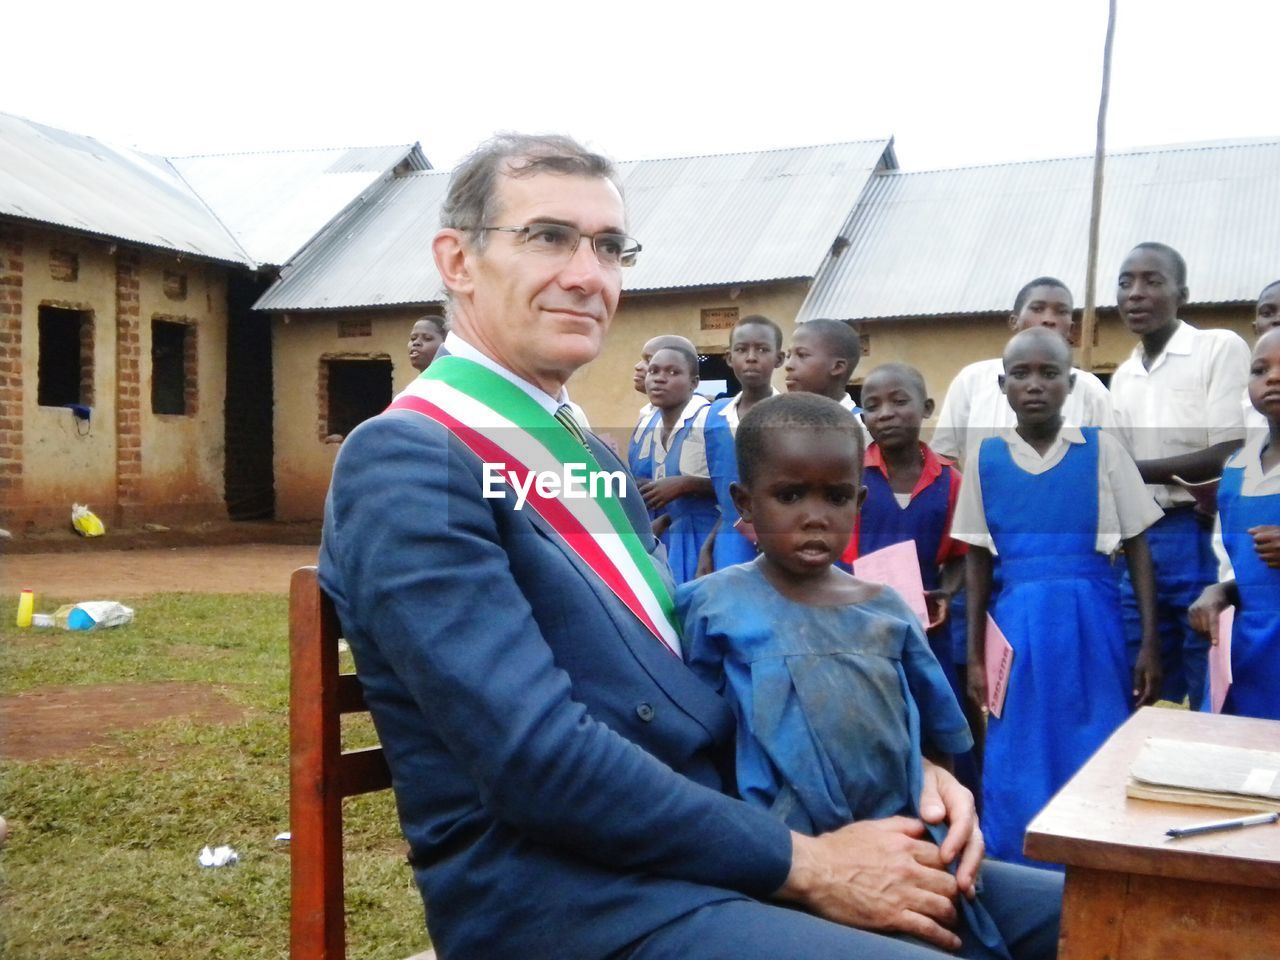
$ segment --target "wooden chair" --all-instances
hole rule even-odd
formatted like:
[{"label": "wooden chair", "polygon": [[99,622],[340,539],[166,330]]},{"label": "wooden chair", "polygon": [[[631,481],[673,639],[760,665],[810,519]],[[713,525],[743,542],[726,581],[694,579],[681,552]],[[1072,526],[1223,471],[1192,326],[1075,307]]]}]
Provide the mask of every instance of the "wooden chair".
[{"label": "wooden chair", "polygon": [[[290,773],[291,891],[290,960],[346,960],[343,864],[342,801],[347,797],[390,788],[390,777],[381,746],[342,751],[340,715],[368,711],[356,675],[338,673],[338,646],[341,630],[331,599],[321,590],[314,565],[297,569],[292,576],[290,591]],[[435,951],[427,951],[409,960],[435,960]]]}]

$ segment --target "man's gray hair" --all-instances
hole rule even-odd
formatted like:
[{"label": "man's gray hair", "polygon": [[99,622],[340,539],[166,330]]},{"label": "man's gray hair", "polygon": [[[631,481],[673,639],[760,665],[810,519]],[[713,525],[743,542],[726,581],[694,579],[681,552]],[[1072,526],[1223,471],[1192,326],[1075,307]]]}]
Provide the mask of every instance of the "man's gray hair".
[{"label": "man's gray hair", "polygon": [[621,191],[616,169],[608,158],[588,150],[572,138],[562,135],[528,135],[508,132],[498,134],[478,147],[457,166],[451,175],[448,192],[441,210],[441,226],[466,232],[475,246],[483,250],[488,234],[479,228],[497,225],[491,222],[497,214],[497,176],[502,175],[518,178],[530,177],[540,173],[551,173],[610,179]]}]

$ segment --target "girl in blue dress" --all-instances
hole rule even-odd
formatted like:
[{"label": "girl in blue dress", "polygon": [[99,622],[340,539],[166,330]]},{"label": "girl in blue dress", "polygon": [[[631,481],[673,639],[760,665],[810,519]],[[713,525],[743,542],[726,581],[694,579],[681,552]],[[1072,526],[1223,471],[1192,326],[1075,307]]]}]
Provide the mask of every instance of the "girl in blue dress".
[{"label": "girl in blue dress", "polygon": [[[755,529],[761,554],[754,562],[732,566],[678,588],[675,602],[684,627],[684,650],[690,666],[729,700],[737,718],[736,776],[742,798],[774,812],[795,831],[817,836],[855,821],[901,816],[915,817],[923,779],[922,743],[937,755],[968,750],[972,743],[963,714],[912,612],[892,589],[855,579],[834,565],[850,538],[863,494],[861,483],[862,441],[856,423],[838,403],[816,395],[797,393],[762,401],[741,421],[736,439],[740,479],[732,489],[737,510]],[[1008,957],[1004,941],[981,900],[961,899],[959,931],[968,957]],[[934,842],[940,842],[946,828],[930,827]]]},{"label": "girl in blue dress", "polygon": [[[1006,347],[1001,384],[1018,424],[984,440],[968,462],[951,534],[971,544],[967,556],[969,655],[967,681],[971,699],[986,711],[985,638],[993,554],[999,555],[1003,582],[990,614],[1015,652],[1001,716],[988,718],[983,773],[983,828],[989,852],[1001,859],[1028,862],[1021,856],[1026,825],[1127,717],[1132,703],[1154,703],[1160,688],[1160,663],[1155,621],[1153,572],[1143,531],[1163,515],[1144,486],[1135,464],[1115,439],[1097,429],[1064,424],[1061,411],[1074,380],[1069,347],[1059,334],[1038,327],[1015,335]],[[1129,677],[1119,590],[1109,558],[1122,541],[1142,616],[1143,644],[1133,676]]]},{"label": "girl in blue dress", "polygon": [[749,315],[736,322],[730,337],[729,365],[741,386],[741,392],[734,396],[714,401],[709,410],[706,423],[706,455],[720,519],[712,538],[712,570],[754,560],[757,552],[750,527],[742,522],[733,503],[730,488],[738,479],[734,437],[740,420],[754,405],[776,394],[771,382],[773,374],[783,363],[782,332],[775,322],[761,315]]},{"label": "girl in blue dress", "polygon": [[684,347],[666,347],[653,354],[645,381],[649,397],[659,415],[652,433],[652,479],[639,484],[640,491],[654,519],[654,531],[666,548],[671,571],[676,584],[695,578],[699,554],[718,517],[706,462],[704,429],[709,401],[693,393],[699,381],[697,355]]},{"label": "girl in blue dress", "polygon": [[1253,351],[1248,390],[1253,407],[1267,420],[1267,432],[1253,432],[1246,444],[1227,461],[1218,491],[1218,526],[1214,544],[1222,560],[1219,583],[1208,586],[1190,610],[1192,626],[1209,635],[1216,645],[1218,617],[1226,606],[1236,606],[1231,639],[1232,682],[1221,712],[1280,720],[1280,329],[1262,335]]}]

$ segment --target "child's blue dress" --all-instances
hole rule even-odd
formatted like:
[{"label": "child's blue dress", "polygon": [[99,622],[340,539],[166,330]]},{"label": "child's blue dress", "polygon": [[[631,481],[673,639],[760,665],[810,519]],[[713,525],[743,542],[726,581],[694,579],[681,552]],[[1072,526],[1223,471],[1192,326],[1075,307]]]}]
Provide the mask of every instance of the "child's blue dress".
[{"label": "child's blue dress", "polygon": [[[900,596],[887,587],[866,603],[816,608],[788,600],[774,589],[756,563],[733,566],[679,587],[676,594],[677,612],[683,624],[684,654],[692,669],[728,698],[737,719],[736,778],[742,799],[771,810],[797,832],[815,836],[856,821],[902,815],[914,817],[922,783],[922,736],[937,750],[951,754],[968,750],[972,744],[965,718],[915,618]],[[985,946],[992,957],[1008,957],[1001,937],[983,906],[960,899],[968,928],[960,935]],[[935,842],[940,842],[946,829],[931,828]]]},{"label": "child's blue dress", "polygon": [[980,446],[979,470],[984,514],[1001,562],[1002,584],[990,613],[1015,652],[1001,718],[989,717],[984,762],[983,830],[989,853],[1000,859],[1043,866],[1022,857],[1023,839],[1028,823],[1129,715],[1131,689],[1118,585],[1108,557],[1098,552],[1099,442],[1097,428],[1082,428],[1086,443],[1072,444],[1059,464],[1037,476],[1021,469],[1012,459],[1006,439],[989,437]]},{"label": "child's blue dress", "polygon": [[1235,614],[1231,642],[1232,682],[1223,706],[1224,713],[1280,720],[1280,571],[1267,566],[1257,555],[1249,528],[1261,525],[1280,525],[1280,494],[1257,496],[1243,495],[1242,488],[1246,466],[1244,455],[1259,455],[1261,448],[1251,443],[1228,460],[1218,491],[1218,503],[1223,543],[1233,568],[1241,603]]},{"label": "child's blue dress", "polygon": [[738,480],[734,432],[723,411],[738,398],[730,397],[715,401],[711,406],[707,416],[705,433],[708,468],[715,492],[716,502],[720,517],[720,523],[713,546],[714,569],[719,570],[731,565],[751,561],[758,555],[755,545],[738,531],[735,524],[740,518],[730,494],[730,485]]},{"label": "child's blue dress", "polygon": [[653,447],[654,431],[661,418],[661,410],[653,409],[638,423],[629,440],[628,449],[628,465],[635,480],[639,483],[653,479]]}]

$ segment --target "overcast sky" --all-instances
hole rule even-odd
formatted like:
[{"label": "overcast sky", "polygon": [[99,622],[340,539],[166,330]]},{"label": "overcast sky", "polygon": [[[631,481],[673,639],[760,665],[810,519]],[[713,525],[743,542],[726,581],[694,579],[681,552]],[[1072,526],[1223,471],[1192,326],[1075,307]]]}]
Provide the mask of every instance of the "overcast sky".
[{"label": "overcast sky", "polygon": [[[894,2],[610,2],[474,0],[460,3],[203,3],[65,2],[8,6],[0,68],[0,111],[164,155],[420,141],[436,167],[447,168],[483,137],[499,129],[568,132],[619,159],[725,152],[894,136],[902,168],[920,169],[1092,153],[1107,8],[1106,0],[898,0]],[[1272,0],[1120,0],[1108,137],[1110,148],[1280,134],[1280,4]]]}]

